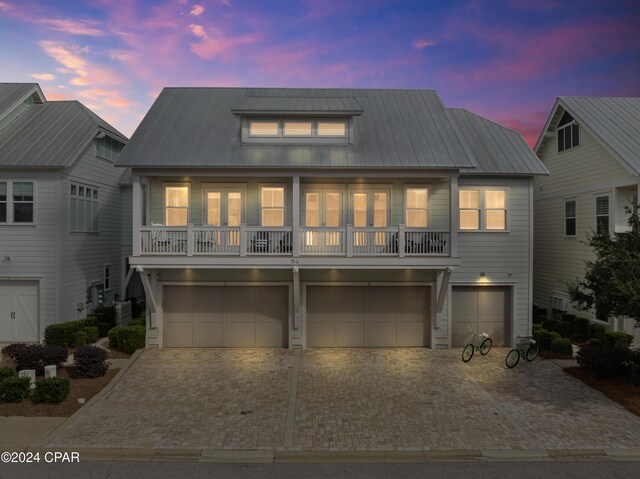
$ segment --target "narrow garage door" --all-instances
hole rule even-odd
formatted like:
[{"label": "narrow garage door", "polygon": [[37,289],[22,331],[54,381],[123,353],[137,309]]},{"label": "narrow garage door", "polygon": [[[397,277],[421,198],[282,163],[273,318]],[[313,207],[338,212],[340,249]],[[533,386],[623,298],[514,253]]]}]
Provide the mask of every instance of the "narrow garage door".
[{"label": "narrow garage door", "polygon": [[0,341],[38,341],[38,336],[39,306],[38,283],[34,281],[0,281]]},{"label": "narrow garage door", "polygon": [[483,287],[470,287],[454,286],[452,290],[452,347],[461,347],[468,343],[471,335],[469,328],[475,333],[487,332],[491,337],[494,346],[502,346],[507,345],[510,332],[511,316],[511,302],[510,287],[487,286]]},{"label": "narrow garage door", "polygon": [[270,347],[277,348],[286,347],[288,326],[289,302],[288,288],[284,286],[165,286],[164,290],[164,343],[166,347]]},{"label": "narrow garage door", "polygon": [[419,347],[428,345],[429,323],[429,288],[422,286],[325,286],[309,285],[306,290],[307,346],[312,347]]}]

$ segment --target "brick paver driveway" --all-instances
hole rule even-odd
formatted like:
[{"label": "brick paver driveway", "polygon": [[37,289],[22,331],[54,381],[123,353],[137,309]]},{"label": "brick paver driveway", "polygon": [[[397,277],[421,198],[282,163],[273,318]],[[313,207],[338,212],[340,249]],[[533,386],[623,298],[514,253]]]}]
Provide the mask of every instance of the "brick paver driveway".
[{"label": "brick paver driveway", "polygon": [[459,350],[435,351],[424,349],[264,350],[169,349],[144,351],[112,390],[85,409],[52,437],[49,446],[162,448],[171,449],[244,449],[333,451],[527,449],[620,449],[640,447],[640,419],[570,376],[549,361],[539,360],[508,370],[504,367],[505,349],[493,349],[487,357],[474,357],[470,363],[461,363]]}]

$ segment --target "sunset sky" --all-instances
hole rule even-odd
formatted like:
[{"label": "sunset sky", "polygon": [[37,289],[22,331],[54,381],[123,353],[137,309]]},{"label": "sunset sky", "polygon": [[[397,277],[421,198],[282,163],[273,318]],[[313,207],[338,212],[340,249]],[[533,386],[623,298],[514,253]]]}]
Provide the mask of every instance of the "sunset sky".
[{"label": "sunset sky", "polygon": [[131,135],[163,86],[235,86],[409,88],[437,90],[448,107],[463,107],[519,131],[533,145],[557,95],[640,96],[640,3],[636,0],[473,0],[461,1],[303,0],[299,1],[219,0],[58,0],[0,0],[0,82],[39,82],[48,100],[78,99],[124,133]]}]

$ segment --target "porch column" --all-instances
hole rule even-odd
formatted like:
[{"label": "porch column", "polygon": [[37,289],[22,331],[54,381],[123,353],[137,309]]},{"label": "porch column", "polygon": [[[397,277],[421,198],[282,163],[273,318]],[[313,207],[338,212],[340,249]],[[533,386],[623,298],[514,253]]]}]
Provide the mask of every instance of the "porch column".
[{"label": "porch column", "polygon": [[300,204],[301,200],[300,191],[300,176],[298,175],[293,176],[292,201],[292,216],[293,214],[292,223],[292,251],[293,257],[300,257]]},{"label": "porch column", "polygon": [[458,177],[451,177],[450,180],[450,257],[458,257],[458,241],[459,219],[459,200]]},{"label": "porch column", "polygon": [[133,173],[132,176],[132,225],[133,239],[132,250],[133,256],[140,256],[141,250],[141,235],[140,228],[142,225],[142,212],[143,202],[141,186],[141,179],[139,174]]}]

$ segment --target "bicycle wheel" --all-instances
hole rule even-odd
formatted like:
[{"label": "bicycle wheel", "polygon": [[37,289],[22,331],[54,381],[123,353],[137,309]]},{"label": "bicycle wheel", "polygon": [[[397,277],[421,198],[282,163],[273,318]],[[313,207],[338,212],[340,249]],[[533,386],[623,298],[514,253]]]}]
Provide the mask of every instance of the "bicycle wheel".
[{"label": "bicycle wheel", "polygon": [[525,357],[527,361],[533,361],[538,355],[539,351],[539,347],[537,343],[535,343],[530,345],[526,353]]},{"label": "bicycle wheel", "polygon": [[462,358],[463,362],[468,362],[473,356],[474,352],[474,348],[473,344],[467,344],[463,350],[462,354]]},{"label": "bicycle wheel", "polygon": [[481,355],[485,355],[491,350],[492,344],[492,340],[489,338],[485,338],[482,342],[480,347],[480,351]]},{"label": "bicycle wheel", "polygon": [[511,349],[507,355],[506,360],[506,365],[508,368],[512,368],[516,366],[518,364],[520,357],[519,351],[518,350],[514,348],[515,349]]}]

